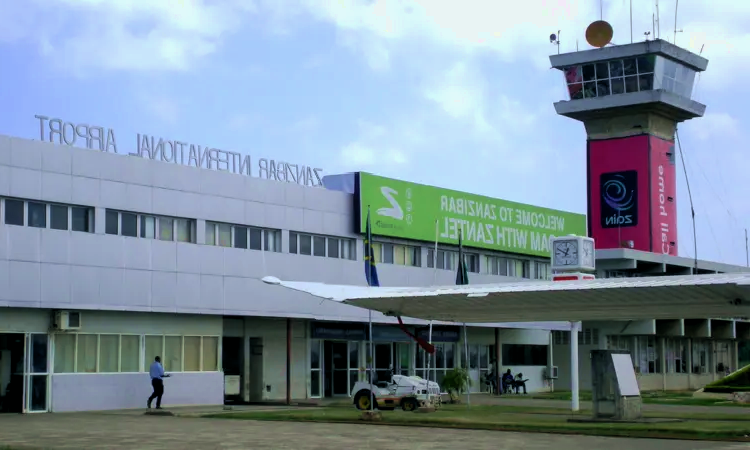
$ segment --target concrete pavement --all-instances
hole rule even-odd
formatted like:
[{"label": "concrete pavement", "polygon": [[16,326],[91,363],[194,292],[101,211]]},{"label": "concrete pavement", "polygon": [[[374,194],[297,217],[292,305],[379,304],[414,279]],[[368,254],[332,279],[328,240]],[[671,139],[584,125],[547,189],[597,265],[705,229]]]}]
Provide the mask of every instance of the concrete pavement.
[{"label": "concrete pavement", "polygon": [[133,411],[129,413],[93,413],[0,415],[0,444],[25,449],[70,449],[153,450],[270,449],[323,450],[333,449],[404,450],[428,449],[432,450],[481,449],[506,450],[516,449],[533,450],[578,450],[582,448],[616,450],[739,450],[747,450],[749,444],[685,441],[613,438],[582,436],[398,427],[346,424],[325,424],[278,422],[258,422],[239,420],[146,416]]}]

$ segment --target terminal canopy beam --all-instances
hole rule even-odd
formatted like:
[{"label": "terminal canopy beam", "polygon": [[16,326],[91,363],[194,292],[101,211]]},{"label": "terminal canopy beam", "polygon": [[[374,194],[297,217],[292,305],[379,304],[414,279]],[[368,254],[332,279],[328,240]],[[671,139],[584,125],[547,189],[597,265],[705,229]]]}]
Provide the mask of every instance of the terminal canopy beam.
[{"label": "terminal canopy beam", "polygon": [[562,282],[518,282],[478,285],[411,288],[401,287],[370,287],[282,281],[274,277],[263,278],[266,283],[308,293],[317,297],[376,311],[393,316],[402,316],[430,320],[472,323],[665,319],[694,319],[724,317],[750,317],[750,274],[716,274],[712,275],[668,276],[633,278],[617,278]]}]

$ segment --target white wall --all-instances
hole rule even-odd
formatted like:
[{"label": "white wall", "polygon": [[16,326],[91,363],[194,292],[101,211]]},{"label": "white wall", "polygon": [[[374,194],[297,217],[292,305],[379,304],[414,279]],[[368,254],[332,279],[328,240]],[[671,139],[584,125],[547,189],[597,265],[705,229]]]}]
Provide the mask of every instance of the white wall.
[{"label": "white wall", "polygon": [[0,308],[0,332],[17,333],[23,333],[27,332],[38,333],[47,333],[50,325],[50,311],[46,310],[27,308]]},{"label": "white wall", "polygon": [[[331,302],[322,302],[308,295],[267,285],[259,280],[269,274],[290,280],[364,284],[361,259],[347,260],[288,254],[288,240],[282,240],[282,253],[267,252],[108,235],[104,234],[104,208],[194,219],[198,220],[198,231],[205,220],[280,229],[284,237],[291,230],[335,236],[355,238],[353,195],[334,191],[161,162],[136,157],[0,136],[0,196],[96,207],[95,234],[5,225],[0,219],[0,306],[35,308],[138,311],[362,321],[368,320],[366,310]],[[378,271],[384,286],[405,285],[454,284],[455,272],[432,269],[381,264]],[[471,273],[473,283],[484,283],[507,278]],[[393,319],[374,313],[374,321],[392,323]],[[407,318],[408,323],[424,323]]]},{"label": "white wall", "polygon": [[[147,400],[153,391],[148,373],[122,373],[120,374],[60,374],[51,376],[51,412],[91,411],[136,408],[145,408]],[[199,373],[175,373],[164,381],[165,391],[162,401],[162,407],[209,405],[220,405],[224,403],[223,376],[222,372],[201,372]]]}]

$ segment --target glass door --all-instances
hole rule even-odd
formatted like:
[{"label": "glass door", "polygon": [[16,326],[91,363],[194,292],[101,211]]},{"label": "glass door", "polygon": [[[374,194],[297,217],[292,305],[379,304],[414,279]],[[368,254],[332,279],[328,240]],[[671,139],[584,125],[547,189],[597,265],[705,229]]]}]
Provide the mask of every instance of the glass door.
[{"label": "glass door", "polygon": [[406,376],[410,376],[411,358],[411,345],[408,343],[396,343],[396,358],[395,356],[396,363],[396,367],[394,373]]},{"label": "glass door", "polygon": [[322,341],[313,339],[314,340],[310,340],[310,398],[318,398],[322,397]]},{"label": "glass door", "polygon": [[24,400],[24,411],[32,413],[39,412],[47,412],[49,401],[48,393],[49,377],[49,338],[47,334],[27,333],[25,341]]},{"label": "glass door", "polygon": [[342,396],[350,394],[348,389],[349,381],[348,370],[349,372],[348,361],[349,351],[347,342],[330,342],[331,358],[332,394],[335,396]]},{"label": "glass door", "polygon": [[388,343],[389,344],[375,344],[375,364],[376,378],[378,382],[391,382],[391,370],[393,369],[392,348],[392,344]]}]

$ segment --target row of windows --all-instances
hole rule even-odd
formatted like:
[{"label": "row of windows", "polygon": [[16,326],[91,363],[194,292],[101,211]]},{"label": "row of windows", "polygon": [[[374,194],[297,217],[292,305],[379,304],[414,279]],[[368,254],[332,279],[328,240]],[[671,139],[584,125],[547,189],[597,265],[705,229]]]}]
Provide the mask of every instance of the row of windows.
[{"label": "row of windows", "polygon": [[205,244],[254,250],[262,250],[276,252],[281,252],[281,231],[279,230],[257,228],[240,225],[233,225],[206,221]]},{"label": "row of windows", "polygon": [[689,346],[687,338],[666,338],[664,344],[665,353],[663,356],[660,340],[653,336],[607,336],[607,348],[615,350],[626,350],[630,352],[633,359],[634,366],[642,373],[661,373],[662,367],[662,360],[666,362],[666,373],[686,373],[703,374],[711,372],[724,373],[731,363],[729,345],[725,342],[718,342],[713,363],[710,358],[712,353],[711,346],[711,341],[696,339],[692,340],[692,351],[690,356],[688,350]]},{"label": "row of windows", "polygon": [[289,232],[289,253],[295,254],[334,258],[338,258],[352,260],[356,260],[356,240],[347,238],[330,237],[300,233],[294,232]]},{"label": "row of windows", "polygon": [[105,215],[105,234],[116,235],[173,241],[195,243],[195,237],[196,221],[192,219],[178,218],[134,213],[107,209]]},{"label": "row of windows", "polygon": [[[2,200],[5,224],[88,232],[94,232],[94,209],[89,207],[37,202],[6,198]],[[105,209],[105,234],[191,243],[196,243],[197,220],[155,215]],[[281,230],[253,227],[206,221],[205,244],[210,245],[277,252],[282,252]],[[303,233],[290,232],[288,253],[356,260],[356,239],[322,236]],[[421,247],[388,243],[373,243],[376,261],[380,263],[422,267]],[[484,256],[484,272],[488,274],[526,278],[531,278],[530,261],[504,257]],[[427,249],[427,267],[448,270],[457,270],[458,251],[456,251]],[[464,253],[468,272],[480,273],[480,256],[474,253]],[[535,262],[535,278],[540,279],[550,279],[549,263]]]},{"label": "row of windows", "polygon": [[58,230],[69,230],[83,232],[93,232],[94,228],[93,223],[94,219],[93,208],[53,203],[36,202],[17,199],[3,198],[2,203],[4,214],[4,223],[8,225],[25,226],[40,228],[46,228]]},{"label": "row of windows", "polygon": [[[589,345],[598,346],[600,341],[599,336],[599,329],[593,328],[584,328],[578,332],[578,345]],[[552,332],[553,334],[553,341],[554,345],[570,345],[570,331],[561,331],[557,330]]]},{"label": "row of windows", "polygon": [[165,372],[184,372],[217,371],[219,366],[219,338],[215,336],[167,336],[116,334],[56,334],[54,340],[54,373],[91,373],[146,372],[156,356],[160,356]]}]

